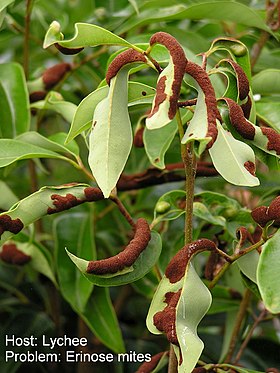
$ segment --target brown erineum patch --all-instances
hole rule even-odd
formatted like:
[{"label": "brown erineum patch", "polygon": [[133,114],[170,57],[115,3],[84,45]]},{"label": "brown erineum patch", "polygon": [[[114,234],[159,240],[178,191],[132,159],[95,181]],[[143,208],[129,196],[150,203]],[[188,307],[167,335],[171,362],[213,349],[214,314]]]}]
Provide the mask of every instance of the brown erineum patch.
[{"label": "brown erineum patch", "polygon": [[13,219],[7,214],[5,214],[0,216],[0,237],[6,231],[8,231],[15,234],[19,233],[24,227],[23,223],[22,222],[19,218],[15,219]]},{"label": "brown erineum patch", "polygon": [[87,202],[93,202],[101,200],[105,199],[104,198],[104,196],[100,188],[92,187],[88,187],[84,189],[84,192],[86,199]]},{"label": "brown erineum patch", "polygon": [[136,62],[142,62],[146,63],[147,61],[146,57],[141,53],[133,49],[129,49],[119,54],[111,63],[108,68],[106,76],[106,80],[108,85],[110,85],[110,82],[113,77],[117,75],[118,71],[124,66],[129,63]]},{"label": "brown erineum patch", "polygon": [[192,62],[188,61],[185,71],[187,73],[194,79],[196,80],[203,92],[205,96],[205,102],[207,110],[208,130],[206,135],[213,139],[208,143],[207,148],[210,148],[213,144],[217,137],[218,132],[216,122],[217,119],[222,121],[217,106],[216,101],[215,92],[207,73],[203,68],[196,64]]},{"label": "brown erineum patch", "polygon": [[118,254],[112,257],[105,259],[98,260],[89,262],[86,272],[90,274],[98,275],[111,274],[115,273],[133,265],[142,252],[148,245],[151,238],[151,234],[149,226],[146,220],[141,218],[136,221],[134,237],[125,248],[125,249]]},{"label": "brown erineum patch", "polygon": [[153,371],[156,367],[160,360],[164,354],[167,354],[167,352],[161,352],[153,356],[149,362],[145,362],[140,366],[136,372],[137,373],[149,373]]},{"label": "brown erineum patch", "polygon": [[176,307],[180,298],[181,293],[181,289],[176,292],[169,292],[165,294],[165,301],[164,301],[167,305],[163,310],[158,312],[154,315],[153,320],[154,324],[158,330],[165,333],[169,342],[175,345],[179,346],[176,330]]},{"label": "brown erineum patch", "polygon": [[235,62],[235,61],[228,59],[225,60],[227,62],[231,65],[234,70],[236,74],[238,87],[239,97],[240,100],[243,100],[248,96],[250,88],[249,86],[249,82],[246,74],[240,65]]},{"label": "brown erineum patch", "polygon": [[245,169],[251,174],[254,176],[256,176],[255,174],[256,170],[256,166],[254,162],[250,161],[246,161],[244,164]]},{"label": "brown erineum patch", "polygon": [[46,90],[49,90],[55,86],[64,76],[67,72],[71,70],[71,65],[68,63],[59,63],[45,70],[42,76],[42,79]]},{"label": "brown erineum patch", "polygon": [[47,214],[52,214],[67,210],[84,202],[83,200],[80,200],[75,196],[73,194],[67,193],[66,196],[62,196],[58,194],[55,194],[51,195],[51,199],[53,200],[53,204],[56,208],[52,208],[48,207]]},{"label": "brown erineum patch", "polygon": [[53,44],[55,45],[55,46],[62,54],[67,55],[74,55],[80,53],[84,48],[85,47],[73,48],[69,48],[62,46],[58,43]]},{"label": "brown erineum patch", "polygon": [[[168,114],[169,119],[173,119],[176,114],[177,108],[177,103],[179,98],[182,80],[185,72],[185,68],[187,61],[183,48],[181,46],[175,38],[169,34],[164,32],[157,32],[151,37],[150,41],[150,45],[152,46],[158,43],[164,45],[169,51],[174,67],[174,77],[172,85],[172,94],[169,102],[170,104]],[[158,87],[157,85],[156,101],[157,101]],[[153,113],[155,112],[153,109]]]},{"label": "brown erineum patch", "polygon": [[166,99],[167,95],[165,92],[165,86],[167,78],[166,76],[162,76],[159,80],[157,84],[156,90],[156,94],[153,108],[151,112],[149,113],[148,118],[152,117],[158,111],[161,103],[162,104]]},{"label": "brown erineum patch", "polygon": [[31,260],[31,256],[25,254],[24,252],[20,251],[14,243],[8,243],[4,244],[1,252],[0,253],[0,258],[5,262],[11,264],[19,265],[23,265],[30,261]]},{"label": "brown erineum patch", "polygon": [[274,225],[279,226],[280,224],[280,196],[277,196],[271,203],[268,207],[264,206],[259,206],[252,210],[251,215],[254,220],[262,227],[265,227],[268,222],[273,221],[274,221]]},{"label": "brown erineum patch", "polygon": [[186,269],[192,257],[199,252],[206,251],[206,250],[213,251],[217,248],[214,242],[210,240],[202,238],[189,244],[184,246],[172,259],[168,265],[166,269],[165,274],[171,283],[175,283],[179,281],[184,277]]},{"label": "brown erineum patch", "polygon": [[265,127],[261,127],[261,129],[262,133],[266,136],[268,140],[267,149],[271,151],[275,151],[277,155],[280,155],[280,134],[273,129],[271,128]]}]

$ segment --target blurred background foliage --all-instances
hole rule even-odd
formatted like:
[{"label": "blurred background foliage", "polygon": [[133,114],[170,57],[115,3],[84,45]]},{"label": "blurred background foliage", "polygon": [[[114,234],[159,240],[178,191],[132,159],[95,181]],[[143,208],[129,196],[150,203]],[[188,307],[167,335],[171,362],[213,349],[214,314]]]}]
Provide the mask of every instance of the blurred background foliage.
[{"label": "blurred background foliage", "polygon": [[[5,1],[0,2],[0,64],[16,62],[23,66],[28,82],[37,80],[46,69],[60,62],[70,63],[73,69],[52,89],[61,94],[65,100],[77,105],[104,80],[109,57],[120,48],[113,47],[86,48],[76,56],[63,56],[53,47],[43,50],[42,45],[46,31],[53,20],[58,20],[66,39],[73,36],[75,22],[86,22],[102,26],[133,43],[146,43],[155,31],[165,31],[177,38],[185,50],[187,57],[201,63],[199,54],[208,50],[213,39],[223,36],[233,37],[243,42],[251,52],[253,93],[257,101],[256,106],[258,123],[267,123],[275,129],[280,130],[280,69],[279,18],[277,4],[269,1],[255,0],[234,1],[170,0],[101,0]],[[151,336],[144,325],[150,301],[158,281],[154,271],[133,284],[107,290],[95,288],[81,277],[64,252],[65,246],[90,258],[97,247],[98,258],[106,257],[113,254],[129,240],[129,226],[110,202],[104,201],[93,206],[83,205],[70,212],[42,219],[40,226],[30,227],[29,236],[21,233],[17,239],[21,243],[30,240],[45,259],[44,268],[28,265],[22,267],[0,263],[0,292],[1,336],[8,334],[40,336],[44,334],[54,336],[66,334],[70,336],[86,336],[89,341],[86,352],[121,352],[125,350],[155,354],[168,348],[165,338]],[[196,193],[205,191],[226,193],[230,198],[218,203],[213,196],[203,202],[209,210],[208,215],[197,209],[194,236],[217,237],[230,250],[234,239],[231,233],[241,224],[253,229],[249,210],[261,203],[267,203],[280,192],[278,167],[268,157],[256,172],[262,184],[250,191],[230,185],[218,176],[197,178]],[[44,185],[57,185],[73,182],[89,182],[86,174],[61,159],[42,159],[30,167],[30,161],[20,161],[0,169],[0,209],[4,211],[16,202]],[[249,279],[241,283],[238,268],[234,266],[222,283],[223,287],[214,289],[214,303],[200,327],[199,332],[205,344],[202,360],[216,363],[227,349],[230,332],[239,307],[239,298],[246,286],[253,287]],[[271,366],[280,368],[280,323],[278,318],[269,316],[257,327],[239,363],[248,368],[263,371]],[[89,364],[81,363],[33,364],[5,363],[1,361],[1,372],[57,372],[61,369],[66,372],[88,372],[95,371],[134,372],[139,364]],[[134,218],[143,217],[152,222],[154,206],[159,197],[172,190],[184,188],[182,181],[122,193],[121,197]],[[163,253],[160,259],[160,269],[164,270],[169,260],[183,244],[183,216],[162,222],[158,229],[163,237]],[[48,137],[59,132],[68,133],[70,122],[53,110],[32,110],[30,129]],[[150,166],[144,150],[134,147],[124,173],[130,174],[143,171]],[[252,295],[251,308],[242,327],[244,336],[262,309],[257,295]],[[176,136],[166,155],[166,164],[180,161],[179,142]],[[157,77],[154,72],[139,71],[132,79],[151,85],[155,84]],[[130,112],[134,129],[148,107],[144,106]],[[77,139],[80,157],[87,168],[87,149],[83,137]],[[208,62],[211,67],[226,53],[221,52],[210,57]],[[197,260],[197,270],[203,273],[207,255]],[[5,113],[5,102],[0,98],[0,112]],[[29,26],[28,39],[24,37]],[[2,339],[1,344],[2,356],[4,352]],[[186,98],[192,93],[185,91]],[[85,299],[80,303],[81,294]],[[10,77],[2,77],[2,82]]]}]

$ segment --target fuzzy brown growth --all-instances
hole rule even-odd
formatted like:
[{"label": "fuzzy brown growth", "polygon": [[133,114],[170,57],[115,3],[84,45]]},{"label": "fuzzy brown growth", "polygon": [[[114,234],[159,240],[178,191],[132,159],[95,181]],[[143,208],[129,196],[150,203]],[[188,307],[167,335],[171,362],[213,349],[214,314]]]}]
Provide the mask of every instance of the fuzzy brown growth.
[{"label": "fuzzy brown growth", "polygon": [[158,112],[160,104],[164,102],[167,96],[167,95],[165,92],[165,85],[167,78],[166,76],[162,76],[159,80],[157,84],[156,90],[156,94],[154,102],[154,105],[152,110],[148,116],[148,118],[152,117],[156,112]]},{"label": "fuzzy brown growth", "polygon": [[30,103],[36,102],[42,100],[46,97],[47,92],[45,91],[36,91],[31,93],[30,92],[29,99]]},{"label": "fuzzy brown growth", "polygon": [[124,66],[129,63],[138,62],[142,62],[146,63],[147,61],[145,56],[141,53],[133,49],[129,49],[119,54],[111,63],[108,68],[106,76],[106,80],[108,85],[110,85],[110,82],[113,77],[116,76],[120,69]]},{"label": "fuzzy brown growth", "polygon": [[84,189],[84,192],[87,202],[93,202],[97,201],[105,199],[104,198],[104,196],[102,192],[99,188],[92,187],[88,187]]},{"label": "fuzzy brown growth", "polygon": [[248,122],[244,116],[244,114],[241,107],[233,100],[229,98],[223,98],[223,100],[227,103],[229,110],[229,115],[231,123],[234,128],[244,139],[253,140],[254,140],[255,134],[255,129],[253,125],[249,122]]},{"label": "fuzzy brown growth", "polygon": [[265,127],[261,127],[261,130],[262,132],[268,139],[267,149],[271,151],[275,151],[277,155],[280,155],[280,134],[271,128]]},{"label": "fuzzy brown growth", "polygon": [[165,354],[167,354],[167,352],[161,352],[153,356],[149,362],[145,362],[140,366],[136,372],[137,373],[149,373],[153,371],[156,367],[160,360],[163,356]]},{"label": "fuzzy brown growth", "polygon": [[62,46],[58,43],[53,44],[55,45],[55,46],[62,54],[67,55],[74,55],[80,53],[84,48],[85,47],[75,48],[69,48]]},{"label": "fuzzy brown growth", "polygon": [[134,136],[133,143],[135,147],[140,148],[144,147],[143,136],[144,131],[144,127],[140,127],[142,128],[139,128],[136,132]]},{"label": "fuzzy brown growth", "polygon": [[61,196],[57,194],[55,194],[51,195],[51,199],[53,200],[53,204],[56,208],[52,208],[48,207],[47,214],[52,214],[67,210],[84,202],[84,201],[78,199],[73,195],[67,192],[66,196]]},{"label": "fuzzy brown growth", "polygon": [[236,236],[240,244],[241,247],[244,243],[245,243],[248,238],[249,240],[249,233],[247,229],[244,227],[243,226],[239,227],[236,231]]},{"label": "fuzzy brown growth", "polygon": [[68,63],[60,63],[51,67],[44,71],[42,78],[44,85],[45,89],[48,90],[52,89],[64,76],[67,72],[71,70],[71,65]]},{"label": "fuzzy brown growth", "polygon": [[254,176],[256,176],[255,174],[256,170],[256,166],[254,162],[250,161],[246,161],[244,164],[244,168],[251,174]]},{"label": "fuzzy brown growth", "polygon": [[210,281],[213,280],[216,270],[216,268],[219,262],[219,254],[213,251],[212,251],[206,263],[204,274],[206,279]]},{"label": "fuzzy brown growth", "polygon": [[205,368],[201,367],[196,367],[198,368],[194,368],[192,371],[192,373],[207,373],[207,370]]},{"label": "fuzzy brown growth", "polygon": [[[177,104],[179,97],[180,93],[181,85],[185,71],[185,67],[188,60],[187,60],[183,49],[176,39],[168,33],[162,32],[157,32],[151,37],[150,41],[150,45],[152,46],[158,43],[164,45],[168,50],[170,54],[174,67],[174,77],[172,85],[172,94],[170,97],[170,104],[168,114],[169,119],[173,119],[176,114],[177,108]],[[157,92],[156,94],[156,100],[157,98]]]},{"label": "fuzzy brown growth", "polygon": [[172,259],[168,265],[166,269],[165,274],[171,283],[175,283],[179,281],[183,278],[185,274],[186,268],[189,262],[194,255],[200,252],[208,250],[211,251],[216,251],[216,246],[214,242],[210,240],[206,239],[200,239],[189,244],[184,246]]},{"label": "fuzzy brown growth", "polygon": [[179,346],[176,330],[176,307],[180,298],[181,292],[181,288],[177,293],[171,292],[165,293],[165,301],[164,301],[167,305],[162,311],[158,312],[154,315],[153,320],[154,324],[158,330],[165,333],[169,342],[175,345]]},{"label": "fuzzy brown growth", "polygon": [[122,252],[112,257],[95,261],[90,261],[87,268],[87,273],[97,275],[112,274],[122,270],[127,267],[132,266],[142,252],[148,245],[151,238],[151,234],[149,226],[146,220],[142,218],[137,220],[135,227],[135,233],[133,238],[125,248]]},{"label": "fuzzy brown growth", "polygon": [[275,226],[280,226],[280,196],[277,196],[271,203],[268,207],[264,206],[260,206],[252,210],[251,215],[254,220],[262,227],[265,227],[268,222],[273,221]]},{"label": "fuzzy brown growth", "polygon": [[1,252],[0,255],[1,260],[2,260],[7,263],[17,265],[23,265],[30,261],[31,260],[31,256],[27,255],[18,249],[15,244],[10,243],[8,244],[4,244]]},{"label": "fuzzy brown growth", "polygon": [[216,118],[222,121],[217,106],[216,101],[215,92],[207,73],[203,68],[198,65],[194,63],[189,61],[186,66],[185,72],[192,76],[196,80],[203,92],[205,96],[205,102],[207,110],[207,115],[208,125],[207,136],[211,137],[212,139],[207,146],[208,149],[211,148],[217,137],[218,133],[216,122]]},{"label": "fuzzy brown growth", "polygon": [[245,118],[248,119],[249,119],[251,111],[252,105],[252,101],[250,97],[251,96],[248,96],[247,100],[243,105],[242,103],[241,108],[243,112]]},{"label": "fuzzy brown growth", "polygon": [[238,87],[239,97],[240,100],[243,100],[248,96],[250,88],[249,86],[249,82],[246,74],[239,64],[238,66],[238,64],[235,61],[227,59],[226,61],[232,66],[236,74],[237,78]]},{"label": "fuzzy brown growth", "polygon": [[272,367],[270,368],[266,368],[266,373],[280,373],[279,369]]},{"label": "fuzzy brown growth", "polygon": [[13,220],[9,215],[5,214],[0,216],[0,238],[4,232],[7,231],[12,232],[10,233],[16,234],[20,232],[24,227],[23,223],[22,222],[19,218]]}]

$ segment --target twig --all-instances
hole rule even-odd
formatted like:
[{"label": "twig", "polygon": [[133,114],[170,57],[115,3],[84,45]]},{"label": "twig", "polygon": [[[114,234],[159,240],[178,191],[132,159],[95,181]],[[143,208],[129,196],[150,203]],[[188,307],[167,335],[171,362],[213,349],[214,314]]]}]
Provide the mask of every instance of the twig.
[{"label": "twig", "polygon": [[135,223],[131,216],[119,198],[116,196],[111,195],[110,198],[117,206],[119,210],[125,218],[130,225],[131,225],[134,230],[135,226]]}]

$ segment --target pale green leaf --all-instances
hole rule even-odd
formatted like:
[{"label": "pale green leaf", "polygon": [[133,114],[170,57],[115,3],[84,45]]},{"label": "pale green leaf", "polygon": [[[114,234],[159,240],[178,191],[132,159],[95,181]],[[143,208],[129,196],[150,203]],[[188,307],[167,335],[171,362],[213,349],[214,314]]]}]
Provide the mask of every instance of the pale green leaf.
[{"label": "pale green leaf", "polygon": [[161,221],[172,220],[176,219],[185,213],[184,206],[183,206],[185,201],[186,195],[185,191],[181,190],[173,190],[166,193],[160,197],[155,206],[154,215],[154,221],[160,222]]},{"label": "pale green leaf", "polygon": [[[194,369],[203,349],[204,345],[202,341],[197,334],[197,327],[200,322],[207,312],[211,304],[212,299],[211,294],[207,287],[203,283],[193,267],[191,263],[190,263],[187,269],[184,279],[182,292],[177,306],[176,315],[176,330],[183,361],[181,365],[178,365],[178,373],[190,373]],[[178,362],[180,358],[180,353],[178,348],[176,345],[174,349],[177,356]]]},{"label": "pale green leaf", "polygon": [[[70,130],[67,137],[66,142],[69,142],[82,132],[90,128],[92,122],[94,111],[98,103],[107,97],[109,89],[108,85],[99,88],[91,93],[83,99],[77,108],[71,124]],[[128,107],[132,106],[150,103],[155,93],[155,89],[151,87],[141,83],[133,82],[128,82]]]},{"label": "pale green leaf", "polygon": [[203,203],[199,202],[194,202],[193,207],[193,214],[198,217],[214,225],[225,226],[226,222],[226,219],[222,216],[216,216],[212,214],[209,210]]},{"label": "pale green leaf", "polygon": [[133,282],[145,276],[152,268],[157,262],[161,252],[161,239],[160,235],[156,232],[152,231],[151,239],[148,245],[144,251],[140,255],[132,266],[130,267],[128,271],[125,269],[122,271],[117,273],[113,276],[99,275],[88,274],[86,271],[88,266],[89,261],[78,257],[67,251],[67,253],[72,261],[79,269],[89,281],[99,286],[118,286]]},{"label": "pale green leaf", "polygon": [[203,152],[211,139],[211,137],[207,137],[208,127],[208,121],[207,108],[205,100],[205,95],[201,88],[197,87],[198,92],[197,103],[195,109],[194,115],[189,124],[182,140],[182,144],[185,144],[189,142],[195,142],[195,146],[197,143],[198,145],[194,147],[197,154],[199,157]]},{"label": "pale green leaf", "polygon": [[273,102],[274,101],[266,102],[261,100],[261,101],[256,102],[256,106],[257,116],[261,119],[265,121],[267,123],[274,129],[280,133],[280,120],[279,122],[280,114],[280,105],[279,101]]},{"label": "pale green leaf", "polygon": [[6,63],[4,64],[0,64],[0,109],[1,113],[0,132],[0,137],[8,138],[12,138],[23,132],[28,131],[30,123],[29,97],[23,69],[18,63]]},{"label": "pale green leaf", "polygon": [[93,122],[93,128],[90,137],[89,144],[90,148],[89,153],[89,164],[93,174],[99,186],[103,193],[105,198],[108,198],[112,190],[115,186],[123,170],[128,158],[132,145],[132,130],[127,105],[128,98],[127,87],[128,73],[130,66],[126,66],[120,70],[116,76],[111,79],[108,96],[97,105],[94,113]]},{"label": "pale green leaf", "polygon": [[225,180],[235,185],[251,186],[255,186],[259,185],[259,180],[248,171],[244,166],[247,161],[255,163],[255,158],[253,150],[246,144],[236,139],[217,122],[218,131],[218,135],[216,140],[213,145],[209,150],[213,163],[218,172],[222,175]]},{"label": "pale green leaf", "polygon": [[58,42],[62,46],[68,48],[78,48],[90,46],[92,47],[100,45],[116,45],[125,46],[130,48],[134,48],[134,46],[122,38],[103,28],[99,26],[85,23],[75,23],[75,33],[73,37],[68,40],[64,40],[64,35],[60,31],[60,24],[55,20],[50,26],[46,34],[43,47],[46,48]]},{"label": "pale green leaf", "polygon": [[263,245],[261,254],[260,255],[259,264],[257,270],[257,283],[265,306],[270,312],[275,313],[280,313],[280,294],[279,279],[280,257],[280,252],[279,248],[280,242],[280,230],[278,230],[271,239],[270,239]]},{"label": "pale green leaf", "polygon": [[0,167],[5,167],[17,161],[26,159],[39,158],[54,158],[64,160],[68,160],[67,158],[55,152],[46,149],[36,145],[30,144],[27,147],[26,142],[10,139],[0,139]]},{"label": "pale green leaf", "polygon": [[[64,197],[68,194],[71,194],[79,200],[80,200],[80,203],[87,201],[85,196],[84,191],[88,186],[87,184],[77,184],[75,185],[66,185],[45,187],[23,199],[18,202],[7,211],[1,214],[0,213],[0,218],[2,215],[9,216],[12,220],[19,219],[22,223],[23,227],[26,227],[32,223],[33,223],[42,217],[48,214],[48,209],[54,209],[56,208],[53,202],[52,195],[55,194]],[[5,229],[1,236],[0,245],[12,237],[15,234]]]},{"label": "pale green leaf", "polygon": [[0,180],[0,191],[1,189],[0,198],[0,209],[4,211],[8,210],[8,209],[18,201],[18,199],[11,189],[10,188],[4,181]]},{"label": "pale green leaf", "polygon": [[241,257],[237,260],[237,263],[242,273],[243,273],[252,281],[256,283],[257,281],[257,269],[259,261],[259,253],[255,250]]},{"label": "pale green leaf", "polygon": [[177,123],[175,118],[169,125],[162,128],[150,130],[146,127],[145,127],[143,139],[146,153],[152,165],[160,169],[165,169],[165,155],[171,144],[177,132]]}]

